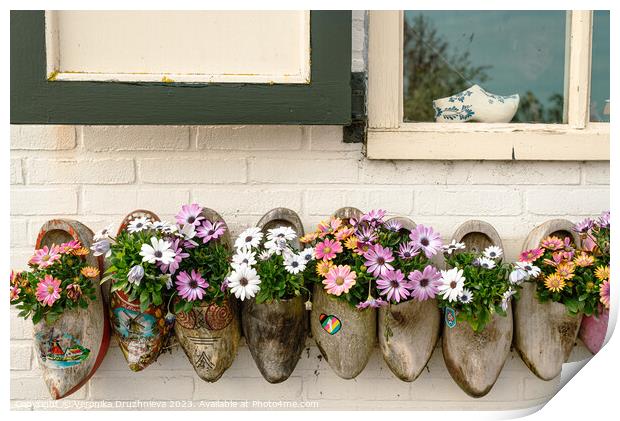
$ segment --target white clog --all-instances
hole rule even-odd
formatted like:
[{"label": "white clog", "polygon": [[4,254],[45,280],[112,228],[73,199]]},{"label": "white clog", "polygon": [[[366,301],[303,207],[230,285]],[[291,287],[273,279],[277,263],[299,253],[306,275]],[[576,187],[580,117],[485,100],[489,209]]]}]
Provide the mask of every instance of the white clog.
[{"label": "white clog", "polygon": [[503,96],[492,94],[487,92],[477,84],[459,93],[452,96],[434,100],[433,105],[435,112],[435,122],[462,122],[507,123],[511,121],[517,111],[520,99],[518,94]]}]

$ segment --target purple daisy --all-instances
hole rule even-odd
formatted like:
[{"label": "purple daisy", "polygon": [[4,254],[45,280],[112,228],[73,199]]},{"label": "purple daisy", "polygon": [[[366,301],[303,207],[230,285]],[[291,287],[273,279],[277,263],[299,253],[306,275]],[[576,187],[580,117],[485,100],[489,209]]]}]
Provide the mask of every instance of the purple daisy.
[{"label": "purple daisy", "polygon": [[411,285],[405,280],[404,275],[399,269],[395,271],[389,271],[383,275],[381,277],[377,282],[377,288],[379,289],[380,295],[387,295],[387,301],[393,300],[397,302],[397,303],[405,299],[410,296]]},{"label": "purple daisy", "polygon": [[377,235],[374,229],[368,226],[363,226],[362,228],[357,231],[356,236],[360,243],[364,243],[368,244],[372,243],[377,240]]},{"label": "purple daisy", "polygon": [[436,254],[441,249],[442,245],[440,234],[436,232],[430,227],[426,227],[423,225],[417,225],[415,229],[410,234],[410,238],[415,246],[423,250],[427,258],[430,258]]},{"label": "purple daisy", "polygon": [[610,224],[610,210],[603,212],[599,218],[598,217],[598,222],[601,228],[607,228]]},{"label": "purple daisy", "polygon": [[203,279],[201,275],[194,270],[192,270],[191,275],[184,271],[180,272],[177,277],[176,288],[179,293],[180,297],[188,301],[201,300],[205,292],[209,285],[207,281]]},{"label": "purple daisy", "polygon": [[373,226],[383,222],[383,218],[385,217],[386,213],[386,211],[381,209],[375,209],[377,210],[372,210],[365,214],[360,218],[360,222],[367,222]]},{"label": "purple daisy", "polygon": [[406,242],[408,243],[404,243],[400,244],[398,254],[401,259],[408,260],[414,257],[419,254],[420,250],[412,243],[414,242]]},{"label": "purple daisy", "polygon": [[574,231],[578,233],[585,233],[591,229],[592,229],[594,225],[594,221],[593,220],[589,218],[585,218],[585,219],[579,222],[574,225],[573,230]]},{"label": "purple daisy", "polygon": [[390,220],[384,223],[384,227],[390,231],[394,232],[398,232],[403,228],[402,223],[397,220],[393,219]]},{"label": "purple daisy", "polygon": [[366,301],[360,303],[356,305],[356,308],[360,309],[364,309],[369,307],[372,308],[378,308],[383,307],[388,305],[388,302],[383,300],[382,298],[376,298],[369,296]]},{"label": "purple daisy", "polygon": [[434,267],[430,265],[427,265],[422,272],[416,270],[410,273],[408,277],[412,290],[411,297],[419,301],[422,301],[434,298],[439,291],[438,288],[442,284],[441,277],[441,273]]},{"label": "purple daisy", "polygon": [[179,244],[182,239],[176,238],[172,243],[170,248],[174,251],[175,255],[174,259],[171,263],[167,264],[162,263],[158,261],[158,265],[162,273],[167,273],[174,274],[178,270],[180,262],[185,258],[189,257],[189,254],[183,251]]},{"label": "purple daisy", "polygon": [[376,277],[384,275],[388,272],[395,269],[388,263],[394,261],[392,250],[386,247],[385,248],[378,244],[375,245],[370,247],[368,251],[362,256],[367,260],[364,264],[368,269],[368,271]]},{"label": "purple daisy", "polygon": [[200,225],[200,221],[205,218],[201,215],[203,208],[196,203],[188,205],[183,205],[180,211],[175,217],[179,225],[183,226],[189,224],[196,226]]},{"label": "purple daisy", "polygon": [[196,232],[196,236],[202,239],[205,244],[212,240],[215,240],[222,236],[226,230],[225,224],[220,221],[212,222],[208,220],[204,220],[201,225],[197,228]]}]

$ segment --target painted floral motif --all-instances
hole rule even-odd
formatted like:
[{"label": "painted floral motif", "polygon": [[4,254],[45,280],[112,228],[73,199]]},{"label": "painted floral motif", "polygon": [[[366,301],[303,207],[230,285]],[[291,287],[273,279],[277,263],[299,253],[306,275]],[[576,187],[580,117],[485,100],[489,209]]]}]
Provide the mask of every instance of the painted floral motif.
[{"label": "painted floral motif", "polygon": [[466,121],[476,114],[472,109],[472,105],[462,105],[460,108],[456,106],[446,107],[442,109],[436,106],[435,102],[433,102],[433,106],[435,110],[435,118],[442,117],[449,120],[457,120]]},{"label": "painted floral motif", "polygon": [[45,329],[39,332],[35,336],[35,343],[41,363],[48,368],[63,369],[79,365],[90,356],[90,350],[82,346],[80,341],[71,334],[57,330],[52,327],[51,329]]}]

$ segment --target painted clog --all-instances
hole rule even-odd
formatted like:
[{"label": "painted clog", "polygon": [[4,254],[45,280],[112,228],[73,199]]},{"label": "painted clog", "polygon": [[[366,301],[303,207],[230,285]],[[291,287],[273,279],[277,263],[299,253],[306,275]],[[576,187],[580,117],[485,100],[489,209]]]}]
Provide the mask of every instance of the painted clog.
[{"label": "painted clog", "polygon": [[486,91],[477,84],[459,93],[443,98],[434,100],[432,104],[435,111],[435,122],[465,122],[502,123],[509,123],[517,112],[520,98],[518,94],[504,96],[492,94]]}]

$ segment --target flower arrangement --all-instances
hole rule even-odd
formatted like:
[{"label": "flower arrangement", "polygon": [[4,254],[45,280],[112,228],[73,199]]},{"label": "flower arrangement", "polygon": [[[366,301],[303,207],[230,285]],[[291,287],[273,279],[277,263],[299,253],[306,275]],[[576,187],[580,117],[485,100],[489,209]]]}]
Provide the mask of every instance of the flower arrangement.
[{"label": "flower arrangement", "polygon": [[444,309],[452,309],[456,314],[456,320],[462,322],[467,321],[475,333],[482,331],[490,321],[494,314],[505,316],[511,299],[518,294],[519,284],[537,272],[537,268],[518,264],[510,265],[503,262],[503,250],[496,246],[489,246],[482,252],[459,251],[465,249],[465,244],[454,241],[450,244],[443,247],[448,269],[441,271],[439,291],[439,306]]},{"label": "flower arrangement", "polygon": [[292,298],[308,291],[304,285],[304,273],[309,262],[313,260],[313,248],[307,248],[300,252],[294,250],[293,244],[297,239],[297,234],[291,227],[283,226],[267,230],[266,237],[259,227],[251,227],[242,232],[235,242],[235,253],[232,258],[231,266],[232,270],[226,281],[227,286],[238,299],[243,300],[256,297],[256,303]]},{"label": "flower arrangement", "polygon": [[609,304],[609,212],[605,212],[597,221],[587,219],[575,225],[573,229],[582,236],[583,242],[581,249],[576,249],[570,237],[560,238],[556,236],[550,236],[542,240],[538,248],[522,252],[520,256],[520,262],[531,264],[535,263],[540,266],[541,272],[536,278],[537,296],[540,302],[552,301],[564,304],[570,314],[577,314],[582,312],[587,316],[599,314],[599,303]]},{"label": "flower arrangement", "polygon": [[176,224],[160,221],[152,221],[146,217],[136,218],[129,223],[126,229],[115,237],[111,236],[109,228],[103,230],[94,237],[98,240],[92,247],[96,255],[104,255],[110,261],[110,265],[102,282],[113,280],[112,291],[123,291],[132,301],[139,299],[141,311],[145,311],[152,304],[157,306],[178,296],[175,305],[175,313],[179,311],[188,311],[198,302],[203,300],[218,301],[225,297],[225,289],[221,287],[227,272],[229,254],[228,246],[215,241],[223,235],[226,230],[225,225],[218,221],[210,221],[202,215],[203,208],[197,204],[183,205],[176,217]]},{"label": "flower arrangement", "polygon": [[74,240],[59,245],[45,246],[35,251],[28,263],[31,271],[16,272],[12,271],[10,278],[10,302],[20,310],[19,317],[27,318],[31,317],[34,324],[44,320],[47,324],[51,324],[60,318],[65,311],[78,308],[87,308],[90,300],[96,300],[96,290],[92,283],[93,279],[99,275],[99,269],[87,265],[85,257],[91,252],[78,241]]},{"label": "flower arrangement", "polygon": [[440,237],[432,228],[419,225],[412,231],[403,229],[402,224],[396,220],[384,221],[386,210],[372,210],[358,218],[352,218],[348,221],[333,217],[328,221],[320,222],[316,231],[305,236],[301,241],[313,245],[316,259],[314,263],[315,281],[321,283],[328,294],[341,298],[359,309],[381,307],[390,303],[398,303],[411,299],[422,301],[434,297],[437,292],[439,273],[436,268],[429,263],[429,259],[439,251],[442,245]]}]

